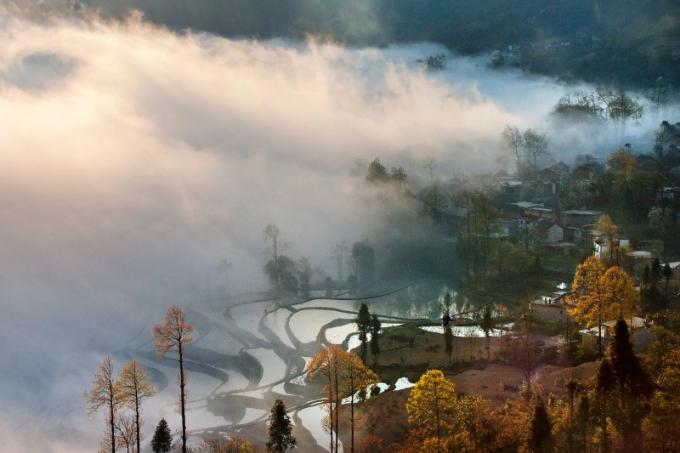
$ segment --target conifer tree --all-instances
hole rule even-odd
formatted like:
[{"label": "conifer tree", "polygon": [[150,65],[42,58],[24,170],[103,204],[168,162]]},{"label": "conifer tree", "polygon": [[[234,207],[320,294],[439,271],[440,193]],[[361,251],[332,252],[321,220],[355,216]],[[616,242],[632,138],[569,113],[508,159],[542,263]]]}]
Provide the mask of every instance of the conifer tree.
[{"label": "conifer tree", "polygon": [[490,357],[490,334],[494,327],[494,321],[492,315],[492,311],[490,306],[486,305],[483,310],[482,318],[480,323],[480,327],[484,332],[486,340],[487,362],[489,361]]},{"label": "conifer tree", "polygon": [[290,419],[286,412],[285,406],[282,400],[277,399],[271,409],[269,427],[269,440],[267,443],[267,451],[271,453],[283,453],[290,448],[294,448],[296,444],[296,440],[292,433],[292,427]]},{"label": "conifer tree", "polygon": [[530,450],[536,453],[542,453],[548,451],[551,437],[551,430],[552,424],[542,401],[540,399],[534,409],[533,416],[531,422],[528,443]]},{"label": "conifer tree", "polygon": [[370,344],[371,348],[371,353],[373,356],[375,361],[377,356],[380,352],[379,338],[379,334],[381,329],[381,323],[376,314],[373,314],[371,318],[371,326],[370,330],[371,332],[371,340]]},{"label": "conifer tree", "polygon": [[371,329],[372,319],[367,305],[362,302],[360,307],[356,321],[357,326],[359,331],[359,339],[361,342],[361,357],[363,361],[365,361],[368,347],[367,342],[368,334]]},{"label": "conifer tree", "polygon": [[608,413],[609,397],[615,386],[615,376],[608,358],[601,361],[596,378],[596,388],[599,401],[600,428],[602,432],[601,448],[601,452],[605,453],[609,451],[609,447],[607,433]]},{"label": "conifer tree", "polygon": [[172,446],[172,438],[170,430],[167,423],[165,419],[161,419],[158,424],[154,433],[151,444],[154,453],[167,453],[171,450]]},{"label": "conifer tree", "polygon": [[641,424],[648,411],[648,401],[652,395],[654,388],[653,383],[641,365],[639,359],[634,352],[626,322],[620,318],[615,327],[614,338],[609,349],[609,355],[614,377],[617,385],[617,415],[614,420],[626,443],[630,448],[642,450],[642,437]]}]

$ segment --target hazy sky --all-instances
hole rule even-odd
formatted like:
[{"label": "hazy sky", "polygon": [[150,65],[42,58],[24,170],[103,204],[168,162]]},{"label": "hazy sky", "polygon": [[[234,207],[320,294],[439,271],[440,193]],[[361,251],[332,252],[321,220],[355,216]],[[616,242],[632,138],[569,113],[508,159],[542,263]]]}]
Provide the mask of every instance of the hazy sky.
[{"label": "hazy sky", "polygon": [[[263,287],[262,228],[270,222],[278,223],[293,256],[308,255],[314,264],[327,266],[329,247],[338,240],[354,241],[372,226],[359,198],[358,181],[348,175],[355,160],[379,157],[389,165],[405,165],[408,171],[422,171],[422,161],[434,157],[439,178],[493,168],[500,132],[507,123],[553,131],[546,117],[557,100],[569,89],[547,79],[487,70],[482,59],[450,57],[446,71],[427,72],[416,60],[445,50],[426,44],[381,49],[353,49],[310,43],[235,41],[204,35],[178,35],[132,20],[126,23],[31,22],[0,12],[0,242],[0,303],[4,309],[0,321],[0,363],[12,364],[0,374],[0,430],[35,429],[57,417],[83,418],[82,394],[94,366],[106,352],[121,346],[130,332],[149,328],[169,304],[186,302],[221,278],[215,266],[225,256],[233,263],[232,280],[243,290]],[[572,129],[553,139],[556,154],[609,149],[614,131],[595,140],[582,129]],[[73,451],[75,444],[53,445],[53,451]],[[636,134],[657,120],[629,129]]]}]

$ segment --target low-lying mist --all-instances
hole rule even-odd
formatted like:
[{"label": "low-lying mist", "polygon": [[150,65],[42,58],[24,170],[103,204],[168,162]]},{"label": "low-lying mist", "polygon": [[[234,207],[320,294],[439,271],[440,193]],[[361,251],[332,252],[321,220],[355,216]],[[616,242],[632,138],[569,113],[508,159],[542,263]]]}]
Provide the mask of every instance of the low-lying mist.
[{"label": "low-lying mist", "polygon": [[[381,229],[383,220],[372,205],[364,203],[364,180],[350,173],[356,160],[379,157],[388,165],[401,165],[416,181],[428,179],[423,162],[435,159],[435,178],[497,170],[498,135],[507,123],[544,130],[551,137],[553,157],[566,160],[579,153],[610,151],[624,140],[644,143],[657,117],[629,125],[625,132],[611,127],[557,126],[548,115],[559,98],[572,89],[547,79],[487,69],[484,59],[461,58],[448,54],[446,69],[431,72],[416,60],[447,51],[429,44],[358,50],[314,42],[234,41],[203,34],[175,34],[134,19],[122,23],[61,21],[34,22],[0,12],[0,193],[2,254],[0,258],[1,342],[0,362],[6,364],[0,379],[0,426],[15,432],[86,417],[81,393],[89,384],[91,370],[105,353],[122,348],[131,335],[145,335],[167,307],[218,295],[224,278],[217,265],[225,257],[233,264],[229,275],[232,293],[267,288],[262,268],[266,260],[262,237],[263,226],[276,222],[292,255],[309,257],[312,263],[332,273],[331,246],[342,239],[350,243]],[[84,434],[59,431],[69,440],[59,448],[52,438],[43,451],[75,451]],[[97,443],[97,430],[84,441]]]}]

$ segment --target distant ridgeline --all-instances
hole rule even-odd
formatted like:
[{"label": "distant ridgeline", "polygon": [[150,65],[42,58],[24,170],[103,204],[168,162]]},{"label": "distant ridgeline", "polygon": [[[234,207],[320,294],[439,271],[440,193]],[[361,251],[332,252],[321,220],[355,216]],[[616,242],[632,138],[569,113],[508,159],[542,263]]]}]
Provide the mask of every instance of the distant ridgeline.
[{"label": "distant ridgeline", "polygon": [[188,28],[212,32],[231,37],[299,37],[313,35],[355,45],[381,45],[419,41],[429,41],[443,44],[454,51],[465,54],[493,52],[493,63],[497,66],[511,65],[568,79],[575,78],[611,85],[651,88],[680,85],[680,3],[676,0],[559,0],[548,2],[544,0],[118,0],[46,0],[54,5],[67,5],[74,10],[100,9],[105,14],[122,17],[132,9],[142,10],[147,19],[178,30]]}]

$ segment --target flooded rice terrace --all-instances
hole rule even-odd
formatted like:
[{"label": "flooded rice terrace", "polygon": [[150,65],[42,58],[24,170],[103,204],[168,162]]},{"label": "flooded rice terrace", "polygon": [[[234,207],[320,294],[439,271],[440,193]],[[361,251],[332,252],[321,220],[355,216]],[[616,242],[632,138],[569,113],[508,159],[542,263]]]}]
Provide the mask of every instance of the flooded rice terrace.
[{"label": "flooded rice terrace", "polygon": [[[197,444],[203,438],[219,435],[240,435],[262,440],[266,439],[266,423],[269,410],[276,399],[283,400],[295,425],[295,435],[304,451],[326,451],[328,435],[322,430],[322,420],[327,414],[320,398],[320,388],[305,383],[305,369],[312,355],[325,344],[338,344],[349,350],[360,345],[355,321],[360,303],[364,302],[379,316],[383,329],[415,321],[427,324],[421,328],[437,332],[441,307],[436,300],[424,303],[422,291],[417,294],[413,287],[396,290],[380,296],[358,299],[346,297],[342,294],[328,298],[316,293],[311,300],[264,299],[262,294],[243,296],[229,306],[224,301],[189,305],[186,310],[188,318],[194,327],[193,341],[186,350],[185,366],[188,371],[188,428],[191,439]],[[157,358],[149,340],[130,347],[125,353],[142,361],[158,390],[158,395],[149,401],[146,413],[166,418],[171,426],[178,426],[180,422],[177,410],[177,361],[171,356]],[[413,385],[405,377],[394,383],[396,388],[405,388]],[[460,326],[460,337],[472,331],[480,330],[477,326]],[[453,305],[452,313],[466,308]],[[386,390],[388,383],[380,383],[381,390]]]}]

